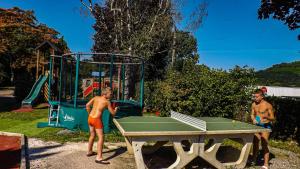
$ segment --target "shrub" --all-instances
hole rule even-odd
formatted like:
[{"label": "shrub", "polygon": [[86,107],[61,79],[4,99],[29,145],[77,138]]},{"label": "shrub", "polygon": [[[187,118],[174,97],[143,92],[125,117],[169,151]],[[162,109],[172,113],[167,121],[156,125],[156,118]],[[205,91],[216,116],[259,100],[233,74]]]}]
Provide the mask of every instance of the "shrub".
[{"label": "shrub", "polygon": [[248,112],[251,101],[251,89],[246,86],[253,86],[254,80],[254,73],[253,69],[236,67],[233,69],[228,71],[211,69],[203,65],[196,65],[191,61],[188,60],[184,63],[181,71],[177,71],[171,69],[167,71],[166,79],[152,82],[147,82],[145,86],[146,102],[146,106],[150,104],[153,109],[160,111],[162,116],[167,116],[171,110],[194,116],[216,116],[232,118],[246,121],[250,115]]},{"label": "shrub", "polygon": [[299,99],[289,98],[269,97],[266,98],[267,102],[268,101],[273,105],[276,119],[273,129],[272,136],[273,137],[277,139],[281,139],[285,140],[290,138],[295,139],[299,142],[300,140],[300,133],[299,129],[300,125],[300,111],[299,113],[300,107],[300,101]]}]

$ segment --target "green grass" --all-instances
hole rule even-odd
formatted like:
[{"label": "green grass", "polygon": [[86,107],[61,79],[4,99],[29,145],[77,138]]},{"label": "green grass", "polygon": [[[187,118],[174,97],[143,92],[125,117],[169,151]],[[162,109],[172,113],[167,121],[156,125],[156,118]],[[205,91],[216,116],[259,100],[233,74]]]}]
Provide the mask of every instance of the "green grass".
[{"label": "green grass", "polygon": [[[79,131],[70,134],[62,135],[56,134],[63,129],[59,128],[37,128],[37,122],[47,122],[48,109],[37,109],[32,112],[21,113],[13,112],[0,112],[0,131],[19,133],[23,134],[30,138],[37,138],[41,139],[45,141],[55,141],[60,143],[69,142],[76,142],[87,141],[90,133]],[[105,134],[105,141],[111,142],[115,142],[124,141],[124,139],[119,132],[113,132],[110,134]]]},{"label": "green grass", "polygon": [[300,148],[299,144],[295,141],[289,140],[288,141],[276,140],[271,139],[269,142],[269,144],[271,147],[275,147],[281,149],[287,150],[295,153],[299,156],[300,156]]},{"label": "green grass", "polygon": [[[299,156],[300,158],[300,147],[296,141],[291,141],[293,140],[287,141],[286,141],[270,139],[269,141],[269,145],[272,147],[273,147],[289,151],[293,152]],[[242,144],[241,144],[229,139],[225,139],[223,143],[221,144],[224,146],[230,146],[237,149],[241,150],[242,148]]]},{"label": "green grass", "polygon": [[[28,137],[33,138],[37,138],[41,139],[45,141],[55,141],[60,143],[71,142],[75,142],[88,141],[89,134],[85,132],[79,131],[70,134],[64,135],[59,135],[56,133],[63,129],[57,128],[37,128],[36,126],[38,122],[43,122],[47,121],[48,109],[38,109],[31,112],[24,113],[8,112],[0,112],[0,131],[19,133],[25,134]],[[286,150],[291,151],[299,155],[300,155],[300,147],[296,142],[292,141],[270,140],[270,146]],[[105,134],[105,141],[110,142],[124,142],[123,136],[118,131],[114,131],[110,134]],[[227,138],[222,145],[231,146],[238,149],[242,149],[242,145]]]}]

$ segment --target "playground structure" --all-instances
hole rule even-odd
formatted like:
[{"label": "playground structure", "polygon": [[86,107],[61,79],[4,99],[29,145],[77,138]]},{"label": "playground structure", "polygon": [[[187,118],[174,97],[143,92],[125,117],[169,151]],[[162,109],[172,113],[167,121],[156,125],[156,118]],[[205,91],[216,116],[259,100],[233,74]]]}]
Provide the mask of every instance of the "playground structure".
[{"label": "playground structure", "polygon": [[[85,79],[82,79],[82,84],[83,96],[84,98],[88,97],[92,94],[94,97],[95,93],[99,92],[98,90],[102,88],[108,87],[110,83],[109,80],[110,80],[109,78],[103,79],[103,82],[105,82],[100,85],[102,86],[98,86],[101,84],[94,78],[89,78]],[[111,88],[116,88],[117,86],[116,87],[117,82],[114,81],[113,83],[113,87]],[[104,74],[102,74],[102,77],[104,77]]]},{"label": "playground structure", "polygon": [[47,82],[49,69],[48,70],[49,64],[49,60],[48,62],[50,55],[52,55],[62,53],[61,50],[52,43],[48,41],[44,41],[39,45],[35,48],[36,58],[35,62],[33,65],[36,67],[32,67],[35,72],[36,80],[31,90],[27,96],[22,102],[22,107],[29,108],[30,108],[39,101],[41,101],[39,99],[43,100],[44,101],[48,101],[49,86]]},{"label": "playground structure", "polygon": [[[48,76],[46,75],[41,75],[38,79],[34,84],[30,92],[26,98],[22,101],[22,107],[32,107],[32,106],[37,100],[37,99],[41,92],[47,80]],[[48,90],[48,86],[46,86],[44,90]]]},{"label": "playground structure", "polygon": [[[53,127],[66,128],[70,130],[79,130],[88,131],[88,126],[87,122],[88,114],[85,105],[92,97],[101,95],[101,90],[106,87],[111,87],[113,94],[112,100],[111,100],[113,107],[118,106],[119,108],[115,118],[119,118],[129,116],[141,116],[142,114],[144,90],[144,63],[142,58],[124,54],[98,53],[72,53],[59,56],[57,55],[51,55],[49,69],[48,84],[50,84],[48,98],[50,106],[48,117],[48,122],[38,123],[38,127]],[[102,119],[105,133],[109,133],[113,125],[111,116],[106,108],[102,115]]]}]

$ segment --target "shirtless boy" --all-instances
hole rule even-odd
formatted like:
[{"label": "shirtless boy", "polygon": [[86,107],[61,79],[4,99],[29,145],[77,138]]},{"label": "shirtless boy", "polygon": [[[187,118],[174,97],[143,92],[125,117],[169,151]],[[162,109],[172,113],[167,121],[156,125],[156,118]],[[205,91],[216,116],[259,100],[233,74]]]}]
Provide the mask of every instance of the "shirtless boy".
[{"label": "shirtless boy", "polygon": [[[96,153],[92,151],[92,150],[95,137],[96,133],[98,137],[97,147],[97,156],[95,161],[96,163],[105,164],[109,164],[109,162],[108,161],[104,161],[102,157],[102,151],[104,139],[103,131],[102,114],[104,110],[104,109],[108,108],[109,112],[114,116],[115,115],[118,108],[113,109],[109,100],[110,99],[112,94],[111,89],[108,87],[103,91],[101,96],[97,96],[91,99],[86,105],[86,109],[89,114],[88,121],[89,126],[90,130],[90,134],[88,146],[88,151],[87,156],[89,156],[96,155]],[[91,107],[92,105],[92,109],[91,111]]]},{"label": "shirtless boy", "polygon": [[[272,125],[272,122],[275,120],[274,115],[273,108],[271,104],[264,100],[264,96],[263,91],[259,89],[255,91],[254,96],[254,101],[252,105],[251,118],[254,124],[260,126],[271,129]],[[264,165],[260,168],[264,169],[268,169],[269,167],[269,156],[268,141],[270,134],[269,132],[256,133],[253,142],[253,160],[256,160],[259,149],[259,141],[261,140],[262,147],[264,154]]]}]

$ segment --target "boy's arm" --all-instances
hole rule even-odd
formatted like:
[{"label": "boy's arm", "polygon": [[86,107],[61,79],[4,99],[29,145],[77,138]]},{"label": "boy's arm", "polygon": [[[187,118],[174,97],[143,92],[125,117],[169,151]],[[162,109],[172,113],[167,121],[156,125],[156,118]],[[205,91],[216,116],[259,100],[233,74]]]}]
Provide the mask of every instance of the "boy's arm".
[{"label": "boy's arm", "polygon": [[271,121],[274,121],[275,119],[273,108],[271,104],[268,104],[268,108],[267,106],[268,110],[267,117],[264,117],[267,119]]},{"label": "boy's arm", "polygon": [[115,109],[113,109],[111,104],[108,100],[108,109],[112,116],[114,116],[116,113],[118,109],[118,107],[115,107]]},{"label": "boy's arm", "polygon": [[86,109],[88,113],[89,114],[91,110],[91,106],[92,106],[95,98],[92,98],[86,105]]},{"label": "boy's arm", "polygon": [[252,104],[251,109],[251,118],[254,124],[258,123],[257,122],[255,118],[255,115],[254,104]]}]

